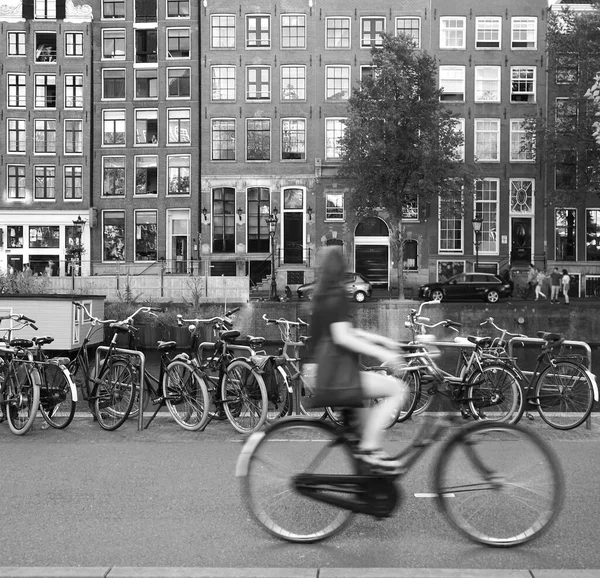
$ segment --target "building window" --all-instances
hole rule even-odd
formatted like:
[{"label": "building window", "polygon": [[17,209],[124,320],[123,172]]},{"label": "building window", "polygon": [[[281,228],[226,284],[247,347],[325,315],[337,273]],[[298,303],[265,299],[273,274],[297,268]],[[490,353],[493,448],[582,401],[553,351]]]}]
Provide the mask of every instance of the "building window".
[{"label": "building window", "polygon": [[483,222],[479,236],[480,243],[479,252],[497,254],[499,242],[498,237],[498,210],[499,180],[495,179],[481,179],[476,181],[475,202],[474,213],[482,218]]},{"label": "building window", "polygon": [[213,190],[212,223],[213,230],[212,249],[214,253],[233,253],[235,249],[235,189],[227,187],[219,188]]},{"label": "building window", "polygon": [[102,192],[103,196],[108,196],[112,197],[117,196],[121,197],[125,196],[125,157],[103,157],[103,188]]},{"label": "building window", "polygon": [[223,100],[229,100],[234,101],[236,93],[235,78],[235,66],[214,66],[211,68],[212,82],[212,100],[216,101]]},{"label": "building window", "polygon": [[235,15],[213,15],[211,18],[211,49],[226,48],[235,49]]},{"label": "building window", "polygon": [[306,66],[281,66],[281,100],[306,100]]},{"label": "building window", "polygon": [[555,100],[555,125],[557,129],[563,129],[567,131],[576,127],[578,120],[578,107],[577,102],[573,99],[560,97]]},{"label": "building window", "polygon": [[56,0],[34,0],[34,17],[37,19],[56,19]]},{"label": "building window", "polygon": [[83,187],[82,180],[82,166],[77,165],[73,166],[64,166],[64,200],[80,200],[83,198],[82,191]]},{"label": "building window", "polygon": [[167,0],[167,18],[189,18],[190,13],[189,4],[189,0]]},{"label": "building window", "polygon": [[402,216],[403,220],[419,221],[419,199],[417,194],[411,194],[409,195],[405,195],[402,205]]},{"label": "building window", "polygon": [[326,100],[348,100],[350,89],[350,66],[326,66]]},{"label": "building window", "polygon": [[158,145],[158,111],[154,109],[137,109],[135,113],[136,139],[136,144],[149,145]]},{"label": "building window", "polygon": [[139,156],[135,158],[135,195],[157,195],[157,156]]},{"label": "building window", "polygon": [[190,195],[190,155],[172,155],[167,157],[168,169],[168,195]]},{"label": "building window", "polygon": [[417,262],[418,250],[418,244],[416,240],[404,240],[403,243],[403,270],[418,270]]},{"label": "building window", "polygon": [[83,120],[66,119],[64,125],[64,148],[65,154],[81,154],[83,151]]},{"label": "building window", "polygon": [[65,108],[83,108],[83,75],[79,74],[65,74]]},{"label": "building window", "polygon": [[251,161],[257,160],[260,161],[266,161],[270,160],[271,130],[270,119],[247,119],[247,145],[246,143],[247,153],[246,160]]},{"label": "building window", "polygon": [[26,191],[26,184],[25,179],[26,171],[26,167],[21,165],[7,165],[7,178],[8,198],[17,200],[20,199],[25,199]]},{"label": "building window", "polygon": [[284,48],[302,49],[306,48],[306,17],[303,15],[299,15],[283,14],[281,17],[281,47]]},{"label": "building window", "polygon": [[463,253],[463,222],[461,214],[462,210],[462,202],[459,202],[452,198],[440,196],[439,203],[439,253]]},{"label": "building window", "polygon": [[35,184],[34,195],[36,200],[51,200],[55,199],[55,192],[56,170],[55,166],[36,166],[34,171],[35,175]]},{"label": "building window", "polygon": [[26,37],[25,32],[8,32],[7,36],[8,38],[8,56],[26,56]]},{"label": "building window", "polygon": [[26,121],[23,119],[7,119],[8,143],[8,153],[26,153]]},{"label": "building window", "polygon": [[479,66],[475,68],[475,102],[500,102],[501,98],[501,68],[498,66]]},{"label": "building window", "polygon": [[44,225],[37,226],[33,225],[29,227],[29,248],[58,248],[60,245],[60,230],[59,226],[42,226]]},{"label": "building window", "polygon": [[325,219],[332,221],[342,221],[345,219],[344,208],[344,197],[343,193],[326,193],[326,208]]},{"label": "building window", "polygon": [[366,17],[361,19],[361,48],[370,48],[374,46],[381,46],[383,42],[382,35],[385,31],[385,18],[381,17]]},{"label": "building window", "polygon": [[103,211],[103,261],[121,261],[125,259],[125,211]]},{"label": "building window", "polygon": [[167,113],[168,121],[168,144],[189,145],[191,141],[191,121],[190,116],[191,114],[189,109],[168,109]]},{"label": "building window", "polygon": [[135,23],[157,23],[157,0],[135,0]]},{"label": "building window", "polygon": [[125,110],[103,110],[103,145],[116,146],[124,146],[126,143],[125,133],[126,129],[126,115]]},{"label": "building window", "polygon": [[421,41],[420,18],[416,17],[403,17],[401,18],[396,18],[396,36],[403,35],[411,39],[415,47],[416,48],[420,48]]},{"label": "building window", "polygon": [[555,259],[561,261],[576,261],[577,224],[577,213],[575,209],[563,209],[555,209],[555,242],[556,254]]},{"label": "building window", "polygon": [[466,19],[463,17],[440,17],[440,49],[459,49],[464,50],[466,47]]},{"label": "building window", "polygon": [[167,28],[167,58],[180,58],[190,59],[190,28]]},{"label": "building window", "polygon": [[23,74],[7,74],[8,94],[8,107],[13,108],[24,108],[26,105],[26,76]]},{"label": "building window", "polygon": [[148,70],[144,69],[135,70],[136,93],[135,97],[140,99],[149,98],[154,99],[158,97],[158,71],[155,69]]},{"label": "building window", "polygon": [[350,18],[344,17],[330,17],[326,19],[326,49],[347,49],[351,47],[350,34]]},{"label": "building window", "polygon": [[270,48],[271,43],[270,36],[270,16],[266,15],[248,15],[246,18],[246,48]]},{"label": "building window", "polygon": [[156,261],[157,257],[157,212],[152,210],[140,210],[135,212],[135,261]]},{"label": "building window", "polygon": [[169,68],[167,70],[168,98],[190,98],[191,94],[190,89],[190,68]]},{"label": "building window", "polygon": [[39,74],[35,76],[35,108],[56,108],[56,76],[54,75]]},{"label": "building window", "polygon": [[537,47],[537,18],[533,17],[513,17],[511,20],[511,47],[513,50],[522,49],[528,49],[535,50]]},{"label": "building window", "polygon": [[43,119],[41,120],[35,120],[35,147],[34,149],[35,153],[39,153],[43,154],[50,153],[56,153],[56,120]]},{"label": "building window", "polygon": [[535,183],[533,179],[510,179],[510,213],[519,215],[528,214],[534,215],[534,185]]},{"label": "building window", "polygon": [[499,147],[500,139],[500,123],[499,119],[475,119],[475,161],[481,162],[500,161]]},{"label": "building window", "polygon": [[103,59],[125,60],[126,54],[126,34],[125,29],[104,29],[102,32],[102,55]]},{"label": "building window", "polygon": [[104,19],[125,19],[125,0],[103,0],[102,9],[102,15]]},{"label": "building window", "polygon": [[439,66],[440,89],[444,91],[440,98],[441,101],[454,102],[464,102],[465,98],[465,66]]},{"label": "building window", "polygon": [[555,187],[558,191],[559,189],[574,190],[577,186],[577,155],[575,151],[571,150],[558,151],[555,167]]},{"label": "building window", "polygon": [[600,261],[600,209],[591,209],[586,211],[586,261]]},{"label": "building window", "polygon": [[231,119],[214,119],[212,122],[212,155],[211,159],[214,161],[225,160],[235,160],[236,156],[235,149],[235,120]]},{"label": "building window", "polygon": [[265,219],[265,215],[271,213],[270,204],[270,192],[268,188],[260,187],[252,187],[247,190],[247,204],[248,252],[268,252],[270,249],[269,227]]},{"label": "building window", "polygon": [[556,84],[577,84],[579,77],[579,59],[577,54],[558,54],[556,58]]},{"label": "building window", "polygon": [[465,160],[465,118],[457,118],[453,127],[454,131],[462,138],[462,144],[455,148],[455,160],[462,162],[466,161]]},{"label": "building window", "polygon": [[328,118],[326,121],[325,129],[326,127],[325,158],[328,160],[340,160],[342,151],[340,141],[344,135],[345,129],[345,119],[341,118]]},{"label": "building window", "polygon": [[125,99],[125,83],[126,73],[124,69],[106,69],[102,71],[103,89],[102,98],[106,100],[118,99],[121,100]]},{"label": "building window", "polygon": [[502,20],[498,17],[476,17],[476,36],[475,43],[476,49],[501,49],[501,32]]},{"label": "building window", "polygon": [[67,32],[65,35],[65,56],[70,57],[79,57],[83,56],[83,34],[78,32],[77,33]]},{"label": "building window", "polygon": [[24,243],[23,226],[13,226],[8,228],[8,248],[24,248]]},{"label": "building window", "polygon": [[535,152],[535,135],[530,131],[526,130],[525,121],[522,119],[511,119],[510,124],[510,161],[534,161],[536,157]]},{"label": "building window", "polygon": [[246,99],[250,101],[265,100],[270,100],[271,96],[270,85],[270,79],[271,71],[269,66],[251,66],[246,69],[247,88],[246,91]]},{"label": "building window", "polygon": [[50,32],[40,33],[35,33],[35,62],[40,63],[50,63],[55,64],[56,62],[57,49],[56,38],[56,33]]},{"label": "building window", "polygon": [[535,74],[536,70],[535,67],[511,67],[511,93],[510,98],[511,102],[535,102],[536,98],[535,89]]},{"label": "building window", "polygon": [[282,119],[282,143],[281,141],[282,160],[306,160],[306,121],[303,119]]}]

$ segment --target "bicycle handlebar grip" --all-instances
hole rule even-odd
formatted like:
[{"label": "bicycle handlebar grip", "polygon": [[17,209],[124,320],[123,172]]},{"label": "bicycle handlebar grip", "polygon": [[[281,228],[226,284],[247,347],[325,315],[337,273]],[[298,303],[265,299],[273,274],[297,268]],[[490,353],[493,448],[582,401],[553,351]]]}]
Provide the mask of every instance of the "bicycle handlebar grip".
[{"label": "bicycle handlebar grip", "polygon": [[419,316],[418,318],[417,316],[416,322],[420,323],[425,322],[430,322],[430,318]]},{"label": "bicycle handlebar grip", "polygon": [[462,327],[462,323],[458,322],[455,322],[451,320],[446,320],[447,325],[450,327],[456,328],[460,328]]},{"label": "bicycle handlebar grip", "polygon": [[240,311],[240,307],[236,307],[236,308],[230,310],[225,313],[225,317],[229,317],[231,315]]},{"label": "bicycle handlebar grip", "polygon": [[34,324],[35,322],[36,321],[24,315],[20,315],[19,318],[19,319],[24,321],[30,324]]}]

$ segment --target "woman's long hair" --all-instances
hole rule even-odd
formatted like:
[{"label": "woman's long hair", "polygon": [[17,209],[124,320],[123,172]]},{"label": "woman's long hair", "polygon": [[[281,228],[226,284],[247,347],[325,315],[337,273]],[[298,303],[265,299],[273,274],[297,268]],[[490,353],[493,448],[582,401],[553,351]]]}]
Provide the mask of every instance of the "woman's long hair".
[{"label": "woman's long hair", "polygon": [[314,295],[316,301],[339,290],[339,288],[343,288],[343,283],[346,267],[342,252],[339,248],[335,247],[327,248],[320,268],[319,279]]}]

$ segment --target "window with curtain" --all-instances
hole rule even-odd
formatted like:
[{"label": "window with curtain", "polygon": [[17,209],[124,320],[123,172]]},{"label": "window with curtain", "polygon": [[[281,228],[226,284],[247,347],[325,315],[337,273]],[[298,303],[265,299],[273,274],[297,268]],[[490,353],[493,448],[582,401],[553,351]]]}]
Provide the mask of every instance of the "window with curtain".
[{"label": "window with curtain", "polygon": [[498,236],[498,213],[499,191],[499,180],[495,179],[483,179],[476,182],[475,191],[475,197],[474,214],[481,217],[483,221],[481,232],[479,236],[480,241],[479,252],[497,254],[499,245]]},{"label": "window with curtain", "polygon": [[555,240],[556,260],[565,261],[576,261],[577,222],[577,211],[574,209],[562,208],[555,210]]},{"label": "window with curtain", "polygon": [[268,252],[270,248],[269,227],[264,218],[270,214],[270,189],[263,187],[254,187],[247,190],[247,219],[248,241],[248,252]]},{"label": "window with curtain", "polygon": [[214,253],[233,253],[235,249],[235,189],[227,187],[213,189],[212,222],[212,248]]}]

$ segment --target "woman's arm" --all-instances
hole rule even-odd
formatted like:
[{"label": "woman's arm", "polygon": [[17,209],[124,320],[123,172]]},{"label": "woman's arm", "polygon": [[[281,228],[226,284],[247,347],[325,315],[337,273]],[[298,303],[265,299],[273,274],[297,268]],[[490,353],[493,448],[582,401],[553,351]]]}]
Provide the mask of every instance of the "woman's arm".
[{"label": "woman's arm", "polygon": [[[397,359],[399,355],[399,348],[397,343],[390,339],[386,338],[354,328],[350,322],[337,322],[330,325],[331,336],[334,343],[357,353],[377,358],[383,361],[387,361]],[[383,343],[388,344],[390,346],[384,347]]]}]

